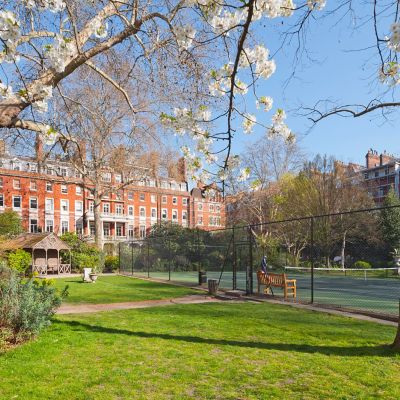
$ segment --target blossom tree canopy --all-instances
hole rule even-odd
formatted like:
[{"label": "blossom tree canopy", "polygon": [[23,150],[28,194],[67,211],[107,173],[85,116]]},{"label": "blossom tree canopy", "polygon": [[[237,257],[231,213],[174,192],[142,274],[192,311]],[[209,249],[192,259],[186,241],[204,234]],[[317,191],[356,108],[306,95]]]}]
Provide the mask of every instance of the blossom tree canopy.
[{"label": "blossom tree canopy", "polygon": [[[173,103],[158,102],[159,117],[166,128],[186,138],[182,151],[187,160],[190,177],[197,180],[209,177],[212,169],[221,182],[225,180],[229,170],[241,166],[238,157],[231,154],[232,139],[237,129],[234,120],[241,121],[242,131],[248,135],[258,123],[255,116],[246,112],[245,95],[247,100],[251,94],[258,107],[268,112],[272,108],[273,100],[267,93],[257,94],[257,83],[262,79],[268,79],[275,71],[276,65],[257,26],[271,19],[287,19],[297,12],[301,20],[319,11],[326,5],[324,0],[307,0],[297,5],[291,0],[183,0],[177,1],[145,0],[4,0],[0,6],[0,127],[39,132],[48,144],[54,143],[60,135],[67,135],[57,129],[57,115],[53,96],[63,97],[63,89],[73,77],[76,70],[85,66],[94,71],[123,95],[133,114],[147,111],[134,102],[130,92],[126,91],[126,82],[141,75],[153,83],[148,89],[156,104],[159,91],[153,88],[164,85],[160,76],[164,76]],[[290,142],[295,139],[285,122],[286,112],[277,108],[270,126],[265,126],[268,137],[281,136]],[[395,52],[399,46],[399,29],[393,26],[390,45]],[[115,63],[115,73],[106,72],[102,67],[106,63]],[[127,73],[123,75],[117,70],[120,62],[128,63],[131,68],[124,68]],[[226,127],[221,132],[214,132],[215,122]],[[249,174],[248,168],[240,172],[240,179],[245,180]]]}]

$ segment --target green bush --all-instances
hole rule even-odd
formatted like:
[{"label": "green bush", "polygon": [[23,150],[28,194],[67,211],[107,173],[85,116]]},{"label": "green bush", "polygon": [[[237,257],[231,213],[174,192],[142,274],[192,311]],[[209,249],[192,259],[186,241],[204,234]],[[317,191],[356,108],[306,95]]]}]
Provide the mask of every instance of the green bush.
[{"label": "green bush", "polygon": [[371,269],[372,267],[370,263],[365,261],[359,260],[360,261],[356,261],[353,265],[354,268],[367,269]]},{"label": "green bush", "polygon": [[54,314],[61,303],[63,298],[67,295],[67,288],[65,288],[61,294],[46,280],[33,279],[25,280],[13,272],[6,278],[0,279],[0,331],[2,332],[0,340],[15,343],[28,339],[33,336],[37,335],[41,330],[50,324],[50,319]]},{"label": "green bush", "polygon": [[25,251],[21,249],[17,249],[16,251],[9,253],[8,258],[8,264],[9,268],[10,268],[21,273],[26,273],[30,266],[32,262],[32,258],[30,254]]},{"label": "green bush", "polygon": [[[71,266],[73,270],[77,270],[81,272],[83,268],[91,268],[97,272],[102,272],[104,265],[104,253],[94,246],[81,240],[75,233],[66,233],[60,237],[64,241],[71,247]],[[64,260],[65,262],[69,262],[69,255],[64,255],[65,259]]]},{"label": "green bush", "polygon": [[113,272],[119,269],[119,257],[117,256],[113,256],[109,255],[105,257],[104,266],[104,268],[106,272]]}]

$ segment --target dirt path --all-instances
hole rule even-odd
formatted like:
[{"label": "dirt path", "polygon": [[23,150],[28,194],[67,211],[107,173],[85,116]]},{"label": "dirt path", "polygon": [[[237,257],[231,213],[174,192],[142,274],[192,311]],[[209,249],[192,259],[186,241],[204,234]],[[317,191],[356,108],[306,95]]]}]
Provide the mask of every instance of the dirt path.
[{"label": "dirt path", "polygon": [[211,303],[224,301],[205,295],[191,295],[185,297],[157,300],[152,300],[132,302],[126,302],[102,304],[64,304],[58,309],[57,314],[93,313],[93,312],[130,309],[145,308],[159,306],[164,306],[180,304],[190,304]]}]

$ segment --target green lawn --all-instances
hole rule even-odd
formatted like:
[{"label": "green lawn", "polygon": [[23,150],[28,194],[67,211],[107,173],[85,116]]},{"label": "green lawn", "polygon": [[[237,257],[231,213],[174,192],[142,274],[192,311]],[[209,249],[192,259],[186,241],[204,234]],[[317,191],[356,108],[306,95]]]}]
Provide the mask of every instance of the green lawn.
[{"label": "green lawn", "polygon": [[400,399],[400,355],[392,352],[386,345],[394,339],[395,329],[387,326],[270,304],[243,304],[215,304],[184,305],[97,313],[95,314],[58,316],[53,325],[36,340],[0,356],[0,399],[65,399],[84,400],[141,399],[146,400],[159,399],[219,399],[223,400],[298,399]]},{"label": "green lawn", "polygon": [[55,279],[55,286],[60,289],[64,288],[67,284],[69,287],[69,295],[64,302],[75,304],[86,303],[97,304],[147,300],[154,299],[153,300],[179,297],[191,294],[198,294],[199,292],[188,288],[157,283],[121,276],[100,276],[95,283],[83,283],[82,278],[78,277],[59,279]]}]

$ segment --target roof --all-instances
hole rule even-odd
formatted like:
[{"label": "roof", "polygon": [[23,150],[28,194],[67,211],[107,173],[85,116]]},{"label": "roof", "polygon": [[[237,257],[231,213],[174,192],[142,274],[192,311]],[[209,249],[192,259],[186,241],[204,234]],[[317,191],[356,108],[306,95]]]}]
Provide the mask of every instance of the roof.
[{"label": "roof", "polygon": [[56,235],[53,233],[26,233],[28,234],[23,234],[15,238],[0,242],[0,251],[23,249],[33,250],[34,249],[43,249],[48,250],[52,249],[59,250],[70,250],[70,247]]}]

